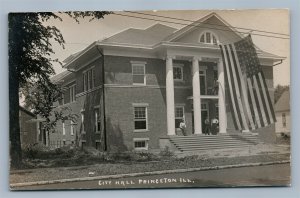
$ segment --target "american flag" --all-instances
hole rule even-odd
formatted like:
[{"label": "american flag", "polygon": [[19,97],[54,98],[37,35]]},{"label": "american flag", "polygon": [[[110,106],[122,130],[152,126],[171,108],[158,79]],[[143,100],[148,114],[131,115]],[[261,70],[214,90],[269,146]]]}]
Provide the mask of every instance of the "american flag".
[{"label": "american flag", "polygon": [[253,130],[267,126],[277,121],[276,120],[274,110],[268,89],[262,68],[258,59],[255,48],[250,35],[241,40],[232,44],[220,45],[224,68],[225,76],[225,80],[228,90],[229,102],[235,127],[238,130]]}]

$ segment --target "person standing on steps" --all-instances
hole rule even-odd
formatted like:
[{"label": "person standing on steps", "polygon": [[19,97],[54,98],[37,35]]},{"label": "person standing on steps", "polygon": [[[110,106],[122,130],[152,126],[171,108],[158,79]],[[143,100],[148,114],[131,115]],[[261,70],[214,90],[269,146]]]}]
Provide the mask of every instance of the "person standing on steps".
[{"label": "person standing on steps", "polygon": [[212,119],[211,130],[212,135],[217,135],[217,131],[219,122],[217,118],[213,118],[215,119]]},{"label": "person standing on steps", "polygon": [[186,126],[185,119],[183,118],[180,123],[179,128],[181,129],[182,133],[183,136],[187,136],[186,133],[185,128],[186,130]]},{"label": "person standing on steps", "polygon": [[206,135],[210,135],[210,122],[208,118],[207,116],[204,122],[204,134]]}]

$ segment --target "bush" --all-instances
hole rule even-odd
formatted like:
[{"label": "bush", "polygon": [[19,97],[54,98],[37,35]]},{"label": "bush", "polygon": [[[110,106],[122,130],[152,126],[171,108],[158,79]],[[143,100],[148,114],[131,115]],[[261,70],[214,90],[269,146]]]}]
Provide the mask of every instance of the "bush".
[{"label": "bush", "polygon": [[70,158],[74,156],[75,154],[75,150],[66,147],[58,148],[51,150],[47,147],[43,145],[39,144],[32,144],[26,146],[22,149],[23,155],[25,158],[34,159],[52,159],[61,158],[65,159],[66,158]]},{"label": "bush", "polygon": [[174,152],[170,151],[169,147],[167,146],[163,149],[165,150],[160,151],[159,156],[163,158],[170,158],[174,156]]}]

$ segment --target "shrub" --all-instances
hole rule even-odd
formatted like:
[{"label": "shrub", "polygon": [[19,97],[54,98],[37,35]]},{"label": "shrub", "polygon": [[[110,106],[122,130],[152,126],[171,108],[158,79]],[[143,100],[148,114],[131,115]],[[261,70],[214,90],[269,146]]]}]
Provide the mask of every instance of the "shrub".
[{"label": "shrub", "polygon": [[34,159],[51,159],[62,158],[60,159],[70,158],[74,156],[75,154],[75,149],[66,148],[62,147],[63,148],[57,148],[53,150],[51,150],[47,147],[43,145],[39,144],[32,144],[25,146],[22,150],[23,154],[25,158]]},{"label": "shrub", "polygon": [[163,158],[170,158],[174,156],[174,152],[170,151],[169,147],[167,145],[161,152],[160,150],[159,156]]}]

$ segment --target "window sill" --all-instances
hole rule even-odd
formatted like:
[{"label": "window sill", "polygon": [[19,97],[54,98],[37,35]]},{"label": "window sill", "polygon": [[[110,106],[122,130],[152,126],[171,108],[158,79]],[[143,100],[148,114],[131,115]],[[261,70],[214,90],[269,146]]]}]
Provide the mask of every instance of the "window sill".
[{"label": "window sill", "polygon": [[146,129],[141,129],[139,130],[135,130],[132,132],[138,132],[136,133],[143,132],[148,132],[150,130]]},{"label": "window sill", "polygon": [[101,134],[101,131],[96,131],[95,134]]},{"label": "window sill", "polygon": [[185,81],[182,79],[174,79],[174,82],[180,82],[184,83]]},{"label": "window sill", "polygon": [[140,83],[142,84],[138,83],[134,83],[131,85],[136,86],[146,86],[145,82],[144,84]]},{"label": "window sill", "polygon": [[146,147],[144,148],[134,148],[134,150],[139,151],[145,151],[149,149]]},{"label": "window sill", "polygon": [[86,134],[86,132],[85,131],[81,131],[81,134]]}]

